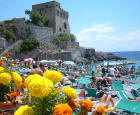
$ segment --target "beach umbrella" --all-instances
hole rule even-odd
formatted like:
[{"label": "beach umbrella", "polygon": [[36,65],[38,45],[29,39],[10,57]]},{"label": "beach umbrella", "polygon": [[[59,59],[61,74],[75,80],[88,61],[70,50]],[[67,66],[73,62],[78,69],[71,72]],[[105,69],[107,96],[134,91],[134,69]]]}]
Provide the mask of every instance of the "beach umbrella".
[{"label": "beach umbrella", "polygon": [[6,61],[10,62],[15,61],[11,58],[10,58]]},{"label": "beach umbrella", "polygon": [[27,58],[25,59],[24,60],[24,61],[29,62],[33,61],[33,59],[31,58]]},{"label": "beach umbrella", "polygon": [[57,65],[57,62],[54,60],[41,60],[40,63],[50,64]]},{"label": "beach umbrella", "polygon": [[59,62],[64,62],[61,60],[56,60],[57,64]]},{"label": "beach umbrella", "polygon": [[76,64],[72,61],[64,61],[63,64],[68,65],[76,66],[74,65]]},{"label": "beach umbrella", "polygon": [[41,60],[40,63],[47,63],[49,61],[47,60]]}]

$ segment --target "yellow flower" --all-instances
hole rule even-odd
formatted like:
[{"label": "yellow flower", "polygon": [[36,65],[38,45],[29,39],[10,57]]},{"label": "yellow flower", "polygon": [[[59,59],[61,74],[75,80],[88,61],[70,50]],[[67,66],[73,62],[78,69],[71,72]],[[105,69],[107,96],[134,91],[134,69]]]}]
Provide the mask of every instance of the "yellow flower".
[{"label": "yellow flower", "polygon": [[63,89],[63,93],[68,97],[72,99],[78,98],[77,97],[77,92],[72,88],[68,86]]},{"label": "yellow flower", "polygon": [[36,74],[32,75],[30,75],[26,78],[25,83],[25,87],[26,85],[27,89],[29,84],[34,78],[41,77],[40,75]]},{"label": "yellow flower", "polygon": [[54,83],[60,82],[62,79],[62,74],[59,72],[52,70],[53,71],[48,71],[44,72],[43,77],[45,77],[50,80]]},{"label": "yellow flower", "polygon": [[1,59],[0,60],[5,61],[7,61],[7,58],[5,57],[1,57]]},{"label": "yellow flower", "polygon": [[21,85],[22,83],[22,77],[16,72],[12,72],[14,82],[17,87]]},{"label": "yellow flower", "polygon": [[0,83],[2,83],[4,85],[8,85],[10,83],[11,79],[11,77],[9,73],[3,72],[5,73],[0,73]]},{"label": "yellow flower", "polygon": [[0,68],[0,73],[4,72],[5,70],[5,68],[1,67]]},{"label": "yellow flower", "polygon": [[37,77],[35,78],[29,83],[28,88],[30,94],[31,92],[31,95],[37,97],[42,98],[47,96],[51,93],[53,89],[53,85],[52,81],[49,80],[45,78],[41,77]]},{"label": "yellow flower", "polygon": [[33,112],[32,108],[27,105],[25,105],[18,108],[18,110],[13,114],[16,115],[34,115],[34,110]]},{"label": "yellow flower", "polygon": [[54,115],[72,115],[73,113],[73,111],[71,107],[67,104],[59,104],[55,106],[54,111]]}]

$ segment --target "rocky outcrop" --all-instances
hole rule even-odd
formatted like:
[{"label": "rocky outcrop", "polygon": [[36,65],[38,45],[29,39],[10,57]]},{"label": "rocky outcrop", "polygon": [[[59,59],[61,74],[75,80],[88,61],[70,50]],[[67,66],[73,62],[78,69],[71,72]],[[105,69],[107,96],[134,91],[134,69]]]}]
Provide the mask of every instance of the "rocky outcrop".
[{"label": "rocky outcrop", "polygon": [[91,60],[95,61],[99,61],[110,60],[123,60],[124,58],[119,57],[112,54],[101,52],[96,52],[96,54],[95,55],[91,57]]}]

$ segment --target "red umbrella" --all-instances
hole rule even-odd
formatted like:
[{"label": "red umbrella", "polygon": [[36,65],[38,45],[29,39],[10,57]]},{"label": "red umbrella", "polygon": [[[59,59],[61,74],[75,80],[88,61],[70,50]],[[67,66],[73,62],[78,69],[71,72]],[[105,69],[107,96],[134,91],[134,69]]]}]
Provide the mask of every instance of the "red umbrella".
[{"label": "red umbrella", "polygon": [[56,60],[57,64],[59,62],[64,62],[61,60]]},{"label": "red umbrella", "polygon": [[23,60],[26,61],[30,62],[34,59],[30,58],[25,59]]}]

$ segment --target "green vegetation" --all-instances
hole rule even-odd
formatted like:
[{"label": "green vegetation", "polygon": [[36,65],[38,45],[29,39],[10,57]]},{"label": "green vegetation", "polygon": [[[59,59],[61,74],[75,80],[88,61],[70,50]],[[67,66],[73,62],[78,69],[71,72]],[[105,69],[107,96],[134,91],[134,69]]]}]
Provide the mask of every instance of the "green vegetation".
[{"label": "green vegetation", "polygon": [[10,89],[9,85],[6,85],[0,84],[0,90],[1,88],[0,93],[0,103],[2,101],[6,101],[4,97],[4,95],[8,94],[10,91]]},{"label": "green vegetation", "polygon": [[29,51],[30,51],[36,48],[40,45],[39,41],[35,39],[25,39],[21,45],[20,48],[20,52]]},{"label": "green vegetation", "polygon": [[5,20],[4,22],[0,23],[0,37],[4,37],[8,42],[11,38],[13,41],[16,41],[16,34],[15,36],[16,31],[15,27],[12,23],[12,20]]},{"label": "green vegetation", "polygon": [[45,18],[45,17],[40,15],[38,12],[34,11],[27,10],[26,9],[25,14],[29,15],[29,20],[26,21],[26,23],[30,23],[33,24],[40,26],[48,26],[49,20]]},{"label": "green vegetation", "polygon": [[16,39],[16,37],[13,32],[6,30],[6,32],[4,34],[4,39],[5,37],[8,42],[11,38],[14,42]]},{"label": "green vegetation", "polygon": [[56,43],[60,43],[62,41],[68,41],[75,42],[76,40],[75,36],[73,34],[69,34],[63,33],[59,35],[54,39],[58,42]]}]

